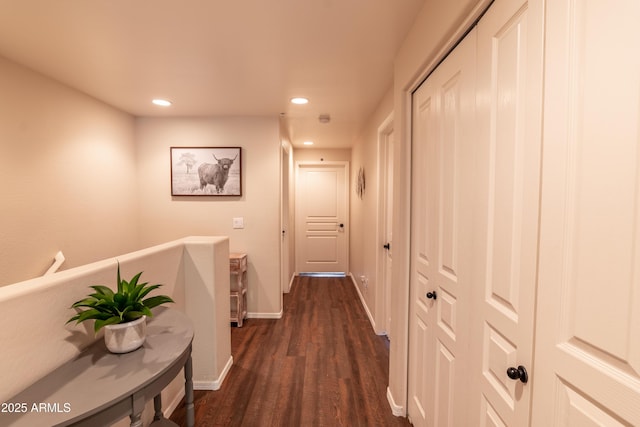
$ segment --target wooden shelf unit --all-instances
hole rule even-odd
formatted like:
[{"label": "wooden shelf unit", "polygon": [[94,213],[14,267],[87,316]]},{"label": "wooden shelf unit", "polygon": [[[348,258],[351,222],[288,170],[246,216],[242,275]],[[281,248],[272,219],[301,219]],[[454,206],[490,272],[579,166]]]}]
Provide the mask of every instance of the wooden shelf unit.
[{"label": "wooden shelf unit", "polygon": [[247,315],[247,255],[244,253],[230,253],[230,272],[231,276],[230,285],[230,322],[235,322],[238,327],[242,327],[243,321]]}]

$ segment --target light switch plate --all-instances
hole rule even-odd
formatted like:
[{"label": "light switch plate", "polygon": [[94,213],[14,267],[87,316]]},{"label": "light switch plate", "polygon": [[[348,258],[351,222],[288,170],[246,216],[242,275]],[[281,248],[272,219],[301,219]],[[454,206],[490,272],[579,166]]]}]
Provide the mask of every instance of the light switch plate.
[{"label": "light switch plate", "polygon": [[233,228],[236,229],[243,229],[244,227],[244,218],[242,217],[237,217],[233,218]]}]

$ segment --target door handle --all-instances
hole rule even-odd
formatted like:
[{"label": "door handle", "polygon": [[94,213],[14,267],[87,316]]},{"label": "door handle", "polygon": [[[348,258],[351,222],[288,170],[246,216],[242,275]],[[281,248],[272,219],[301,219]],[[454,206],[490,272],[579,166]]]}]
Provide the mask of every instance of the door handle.
[{"label": "door handle", "polygon": [[344,224],[342,223],[340,223],[339,226],[340,228],[344,228]]},{"label": "door handle", "polygon": [[525,367],[521,365],[520,364],[517,368],[513,367],[509,367],[507,370],[507,375],[510,379],[514,380],[518,380],[519,379],[522,383],[526,384],[528,381],[528,374]]},{"label": "door handle", "polygon": [[390,250],[390,243],[387,243],[383,245],[383,248],[389,250]]},{"label": "door handle", "polygon": [[431,292],[427,292],[426,296],[429,300],[430,299],[436,300],[437,298],[436,290]]}]

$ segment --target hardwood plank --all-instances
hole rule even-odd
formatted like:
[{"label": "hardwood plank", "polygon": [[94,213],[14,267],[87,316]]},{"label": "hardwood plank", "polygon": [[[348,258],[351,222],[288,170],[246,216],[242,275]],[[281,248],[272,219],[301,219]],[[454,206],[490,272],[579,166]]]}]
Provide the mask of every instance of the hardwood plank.
[{"label": "hardwood plank", "polygon": [[[231,328],[232,350],[234,364],[219,391],[195,391],[195,418],[197,426],[332,426],[411,426],[407,419],[393,416],[386,399],[388,376],[389,350],[386,338],[375,335],[350,278],[296,277],[290,293],[284,295],[284,312],[282,320],[248,319],[242,328]],[[175,422],[184,426],[184,410],[181,404],[170,418]]]}]

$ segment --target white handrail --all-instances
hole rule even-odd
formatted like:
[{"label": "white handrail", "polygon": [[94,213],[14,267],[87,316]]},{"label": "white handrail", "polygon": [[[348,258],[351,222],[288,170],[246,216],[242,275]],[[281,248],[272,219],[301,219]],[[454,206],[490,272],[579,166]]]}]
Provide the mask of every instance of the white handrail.
[{"label": "white handrail", "polygon": [[60,267],[65,260],[65,258],[62,252],[58,251],[54,258],[54,261],[50,268],[44,273],[44,276],[52,274],[56,272]]}]

